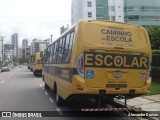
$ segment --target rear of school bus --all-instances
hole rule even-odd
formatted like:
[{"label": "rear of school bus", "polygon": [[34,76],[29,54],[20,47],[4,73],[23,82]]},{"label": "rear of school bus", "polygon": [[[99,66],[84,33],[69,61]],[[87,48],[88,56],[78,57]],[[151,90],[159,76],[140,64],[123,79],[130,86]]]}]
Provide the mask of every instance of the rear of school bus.
[{"label": "rear of school bus", "polygon": [[76,28],[75,40],[72,52],[71,62],[71,66],[78,71],[72,76],[72,86],[71,95],[86,95],[87,97],[92,96],[96,96],[102,94],[106,96],[110,96],[114,97],[118,95],[124,95],[128,97],[138,96],[143,94],[150,93],[151,81],[150,73],[151,69],[151,48],[149,39],[146,30],[142,27],[134,26],[134,25],[117,22],[101,21],[95,21],[89,20],[91,21],[80,21]]},{"label": "rear of school bus", "polygon": [[33,73],[35,76],[40,75],[42,75],[42,66],[41,57],[41,53],[40,52],[36,52],[35,57],[35,59],[33,65]]}]

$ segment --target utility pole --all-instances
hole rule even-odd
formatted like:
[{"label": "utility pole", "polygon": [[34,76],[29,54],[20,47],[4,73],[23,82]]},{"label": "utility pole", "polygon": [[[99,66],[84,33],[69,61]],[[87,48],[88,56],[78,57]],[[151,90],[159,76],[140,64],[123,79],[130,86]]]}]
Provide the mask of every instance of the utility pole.
[{"label": "utility pole", "polygon": [[6,37],[4,36],[0,36],[2,43],[2,64],[4,64],[4,44],[3,46],[4,42],[3,44],[4,39],[2,39]]}]

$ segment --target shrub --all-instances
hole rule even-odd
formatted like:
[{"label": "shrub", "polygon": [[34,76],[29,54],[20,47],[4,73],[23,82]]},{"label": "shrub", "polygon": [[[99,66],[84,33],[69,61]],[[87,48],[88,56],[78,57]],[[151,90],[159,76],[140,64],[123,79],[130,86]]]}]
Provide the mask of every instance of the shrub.
[{"label": "shrub", "polygon": [[160,54],[160,50],[152,50],[152,54],[154,55],[155,54]]},{"label": "shrub", "polygon": [[160,78],[160,67],[156,67],[152,66],[152,69],[151,74],[152,78]]},{"label": "shrub", "polygon": [[152,57],[152,66],[157,66],[158,67],[159,66],[160,68],[160,54],[153,54]]}]

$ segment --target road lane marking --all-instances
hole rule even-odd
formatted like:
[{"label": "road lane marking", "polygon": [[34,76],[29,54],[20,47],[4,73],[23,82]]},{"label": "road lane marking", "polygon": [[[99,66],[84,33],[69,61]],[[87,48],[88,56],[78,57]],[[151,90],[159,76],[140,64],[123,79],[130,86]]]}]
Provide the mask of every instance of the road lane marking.
[{"label": "road lane marking", "polygon": [[56,109],[61,116],[63,116],[63,115],[62,111],[58,108],[56,108]]},{"label": "road lane marking", "polygon": [[52,98],[49,98],[50,102],[54,103],[52,102],[54,102]]},{"label": "road lane marking", "polygon": [[0,82],[3,84],[5,81]]},{"label": "road lane marking", "polygon": [[45,90],[45,94],[48,95],[48,94]]}]

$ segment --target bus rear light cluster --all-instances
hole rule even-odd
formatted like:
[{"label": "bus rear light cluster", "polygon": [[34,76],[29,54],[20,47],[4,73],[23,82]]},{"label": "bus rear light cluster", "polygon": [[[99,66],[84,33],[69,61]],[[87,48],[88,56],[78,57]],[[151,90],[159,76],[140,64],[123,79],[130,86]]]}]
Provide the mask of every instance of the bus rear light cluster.
[{"label": "bus rear light cluster", "polygon": [[146,76],[146,80],[148,80],[150,76],[150,71],[148,69]]},{"label": "bus rear light cluster", "polygon": [[80,77],[84,79],[84,55],[82,54],[80,55],[79,55],[76,61],[77,66],[77,70]]},{"label": "bus rear light cluster", "polygon": [[151,74],[151,61],[149,60],[147,68],[146,80],[148,80]]}]

